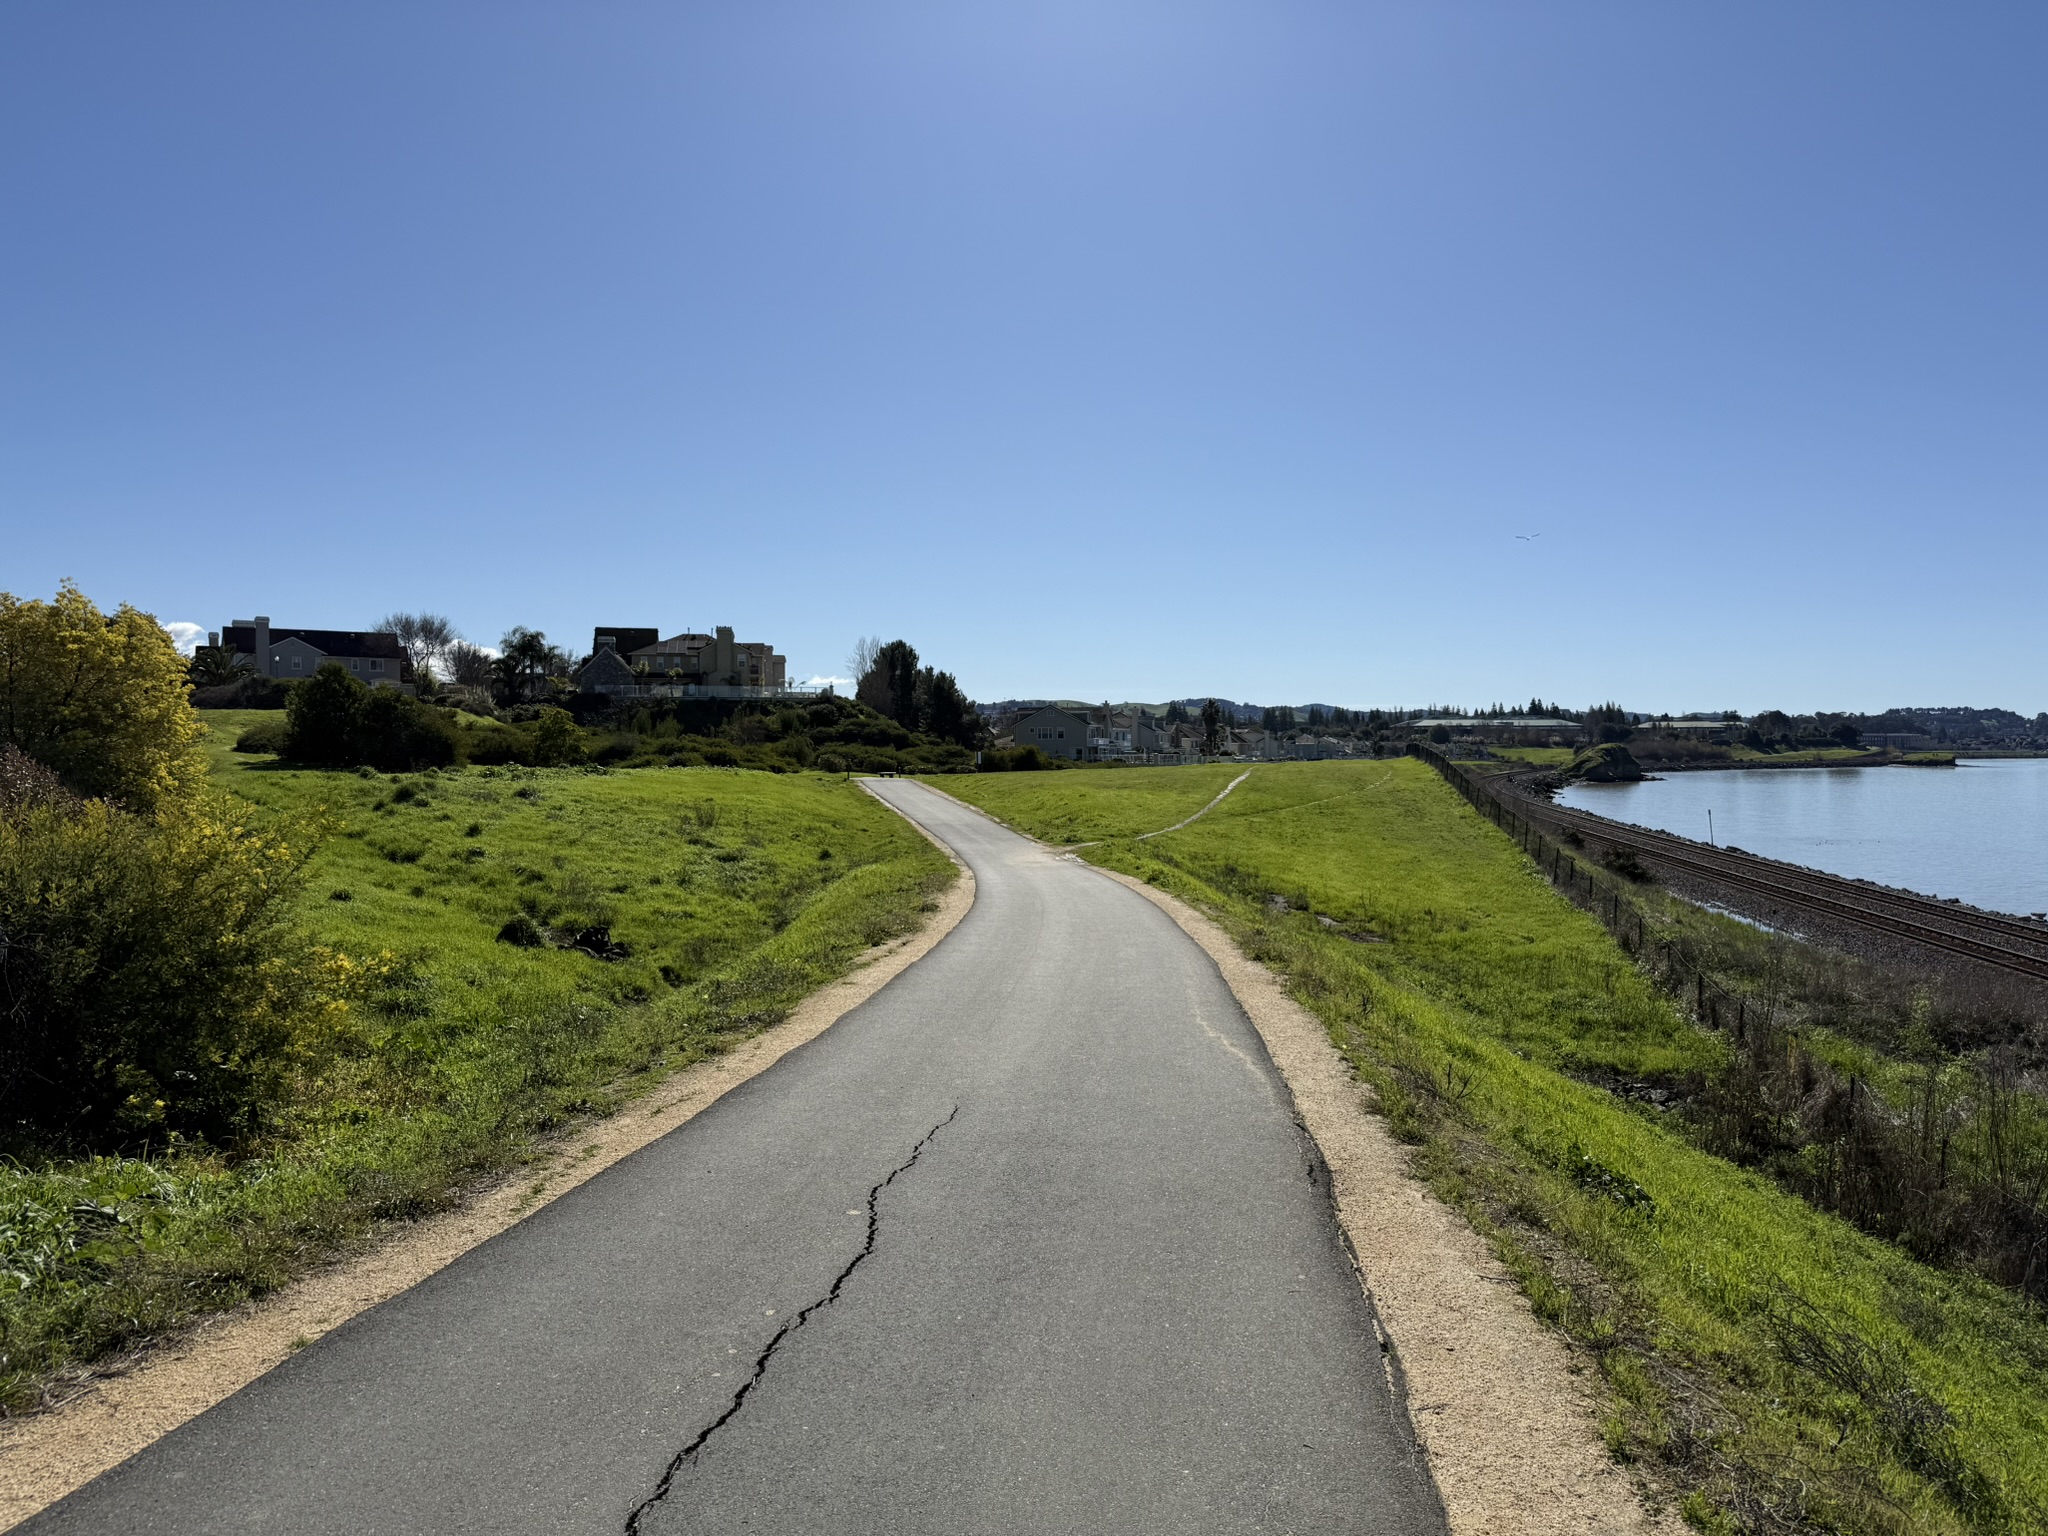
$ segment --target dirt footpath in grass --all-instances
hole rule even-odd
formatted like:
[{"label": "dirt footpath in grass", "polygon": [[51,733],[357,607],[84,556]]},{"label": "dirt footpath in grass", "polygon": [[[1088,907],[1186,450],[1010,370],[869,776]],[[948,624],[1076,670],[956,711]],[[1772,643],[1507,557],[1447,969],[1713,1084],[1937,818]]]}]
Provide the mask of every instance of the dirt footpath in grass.
[{"label": "dirt footpath in grass", "polygon": [[47,1413],[0,1423],[0,1531],[14,1526],[242,1388],[321,1335],[421,1281],[569,1190],[681,1125],[728,1092],[817,1036],[932,949],[964,917],[974,900],[974,876],[963,867],[920,932],[872,950],[847,975],[812,994],[785,1020],[719,1056],[686,1067],[607,1120],[585,1125],[518,1173],[488,1187],[458,1209],[401,1228],[371,1249],[186,1331],[174,1339],[97,1372],[83,1389]]},{"label": "dirt footpath in grass", "polygon": [[1267,1045],[1305,1124],[1330,1166],[1338,1213],[1405,1381],[1409,1408],[1456,1536],[1631,1536],[1682,1531],[1675,1516],[1650,1514],[1633,1480],[1608,1457],[1600,1436],[1595,1400],[1560,1340],[1543,1326],[1485,1243],[1407,1171],[1407,1154],[1368,1108],[1363,1089],[1314,1016],[1291,999],[1273,973],[1244,956],[1222,927],[1170,895],[1120,873],[1103,871],[1160,906],[1210,954]]}]

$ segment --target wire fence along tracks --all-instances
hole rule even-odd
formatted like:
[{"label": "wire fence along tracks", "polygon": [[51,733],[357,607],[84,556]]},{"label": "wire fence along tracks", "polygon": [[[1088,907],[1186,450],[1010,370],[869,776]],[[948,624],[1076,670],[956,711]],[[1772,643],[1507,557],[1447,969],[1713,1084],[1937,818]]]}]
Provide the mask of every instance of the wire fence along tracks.
[{"label": "wire fence along tracks", "polygon": [[[1953,905],[1913,893],[1879,887],[1616,822],[1539,799],[1524,787],[1527,775],[1481,775],[1419,746],[1415,750],[1482,812],[1523,844],[1556,880],[1585,877],[1564,872],[1565,854],[1552,842],[1562,834],[1603,844],[1677,871],[1764,895],[1783,906],[1802,909],[2038,980],[2048,981],[2048,925]],[[1619,925],[1621,898],[1618,890],[1609,892],[1610,922]]]}]

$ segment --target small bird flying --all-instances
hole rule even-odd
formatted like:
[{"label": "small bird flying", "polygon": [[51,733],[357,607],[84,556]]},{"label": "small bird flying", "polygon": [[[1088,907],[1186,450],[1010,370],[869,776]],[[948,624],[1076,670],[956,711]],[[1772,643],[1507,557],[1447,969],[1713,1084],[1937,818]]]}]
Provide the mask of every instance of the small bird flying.
[{"label": "small bird flying", "polygon": [[1521,534],[1515,535],[1515,539],[1523,541],[1533,541],[1541,537],[1541,532],[1531,534]]}]

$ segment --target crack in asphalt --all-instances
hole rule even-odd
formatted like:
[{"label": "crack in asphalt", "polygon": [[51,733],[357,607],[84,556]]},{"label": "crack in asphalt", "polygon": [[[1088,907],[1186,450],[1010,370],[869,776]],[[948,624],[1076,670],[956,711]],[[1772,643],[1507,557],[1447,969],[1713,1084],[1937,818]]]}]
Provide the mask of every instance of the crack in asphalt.
[{"label": "crack in asphalt", "polygon": [[762,1379],[773,1356],[788,1337],[802,1328],[813,1314],[834,1303],[856,1269],[875,1251],[879,1233],[879,1197],[898,1177],[914,1166],[935,1136],[958,1116],[958,1105],[917,1142],[906,1159],[871,1188],[867,1197],[867,1230],[863,1247],[838,1274],[824,1295],[798,1312],[772,1336],[755,1360],[751,1374],[734,1393],[726,1409],[694,1437],[668,1464],[654,1491],[629,1515],[624,1528],[626,1536],[640,1536],[643,1519],[669,1496],[681,1471],[693,1463],[709,1439],[738,1414],[749,1396]]}]

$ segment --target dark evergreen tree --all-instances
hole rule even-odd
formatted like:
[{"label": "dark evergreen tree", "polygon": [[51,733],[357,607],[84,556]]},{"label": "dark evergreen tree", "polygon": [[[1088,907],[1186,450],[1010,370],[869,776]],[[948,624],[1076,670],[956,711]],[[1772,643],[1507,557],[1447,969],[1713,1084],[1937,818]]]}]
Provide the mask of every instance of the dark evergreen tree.
[{"label": "dark evergreen tree", "polygon": [[917,696],[918,652],[905,641],[898,639],[877,647],[869,668],[857,684],[856,697],[860,701],[908,729],[917,730]]}]

